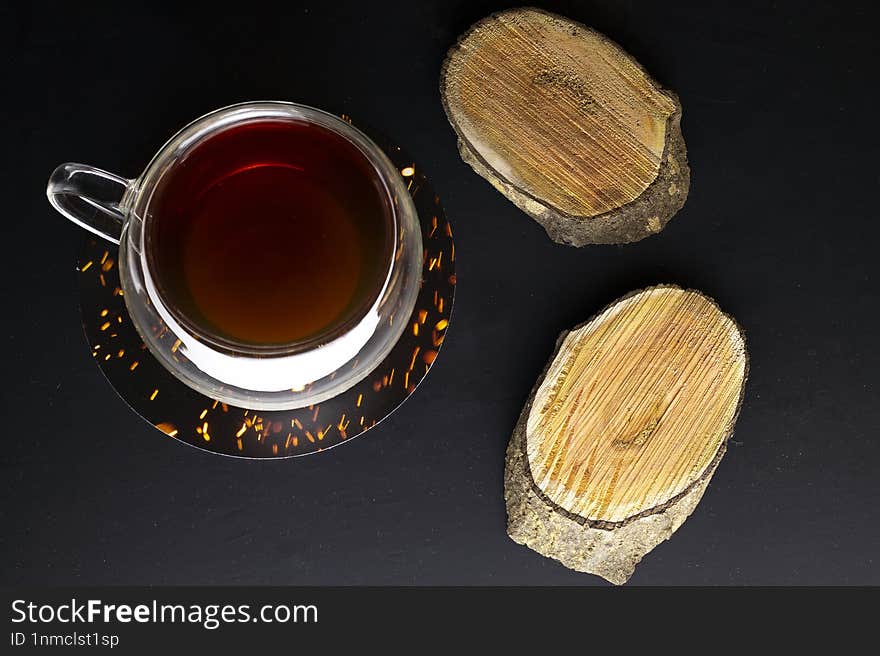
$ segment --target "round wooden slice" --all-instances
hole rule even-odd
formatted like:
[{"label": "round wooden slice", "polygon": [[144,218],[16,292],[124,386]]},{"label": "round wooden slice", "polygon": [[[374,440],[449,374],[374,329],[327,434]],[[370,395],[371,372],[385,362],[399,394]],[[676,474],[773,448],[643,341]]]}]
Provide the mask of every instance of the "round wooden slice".
[{"label": "round wooden slice", "polygon": [[680,526],[697,505],[723,454],[739,411],[748,367],[744,338],[736,323],[700,292],[662,285],[637,292],[618,300],[591,321],[561,336],[555,353],[523,411],[508,448],[505,482],[509,534],[513,539],[576,570],[595,573],[617,584],[626,581],[641,558]]},{"label": "round wooden slice", "polygon": [[447,117],[458,135],[461,157],[515,204],[541,224],[556,242],[574,245],[633,242],[660,231],[685,202],[689,185],[689,170],[680,126],[681,110],[677,95],[660,87],[631,56],[606,37],[576,22],[531,7],[495,13],[474,25],[449,52],[441,74],[441,93]]}]

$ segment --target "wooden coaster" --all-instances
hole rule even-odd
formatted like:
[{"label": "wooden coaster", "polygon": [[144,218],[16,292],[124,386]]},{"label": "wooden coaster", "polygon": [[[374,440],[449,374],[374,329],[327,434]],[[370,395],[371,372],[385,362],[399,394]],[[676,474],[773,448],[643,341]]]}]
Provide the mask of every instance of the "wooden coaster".
[{"label": "wooden coaster", "polygon": [[744,338],[736,323],[701,293],[667,285],[639,291],[618,300],[590,321],[560,336],[555,352],[524,409],[508,446],[505,480],[509,535],[515,540],[578,571],[594,573],[616,584],[625,583],[642,557],[676,530],[696,507],[722,457],[740,408],[748,367]]},{"label": "wooden coaster", "polygon": [[555,241],[572,245],[633,242],[660,231],[685,202],[689,185],[689,170],[680,126],[681,110],[677,95],[660,87],[632,57],[606,37],[576,22],[531,7],[500,12],[475,24],[449,52],[441,74],[441,93],[447,116],[458,136],[461,157],[515,204],[541,224]]}]

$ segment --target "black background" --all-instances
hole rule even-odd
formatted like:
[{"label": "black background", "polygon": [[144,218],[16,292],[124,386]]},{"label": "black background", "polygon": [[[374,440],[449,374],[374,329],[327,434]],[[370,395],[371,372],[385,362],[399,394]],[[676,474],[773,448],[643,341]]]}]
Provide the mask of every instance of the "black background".
[{"label": "black background", "polygon": [[[502,478],[504,449],[522,404],[561,330],[583,321],[618,296],[651,283],[672,282],[709,293],[746,328],[752,373],[732,445],[695,513],[674,536],[644,559],[631,581],[639,584],[880,584],[878,493],[880,466],[877,331],[878,168],[876,18],[868,3],[545,2],[542,6],[584,22],[616,40],[680,97],[693,182],[686,206],[661,234],[634,245],[575,249],[553,244],[543,231],[461,162],[438,97],[438,72],[446,50],[472,22],[505,5],[491,2],[323,3],[112,3],[4,3],[0,17],[3,86],[3,218],[2,415],[0,572],[6,584],[602,584],[601,579],[573,572],[510,541],[505,532]],[[431,177],[455,229],[459,285],[448,339],[430,375],[411,399],[379,428],[343,447],[306,459],[255,463],[212,456],[168,440],[137,418],[115,394],[92,361],[80,327],[74,263],[83,234],[52,211],[43,196],[47,177],[57,163],[81,160],[133,178],[167,137],[188,121],[216,107],[253,98],[291,100],[349,114],[400,142]]]}]

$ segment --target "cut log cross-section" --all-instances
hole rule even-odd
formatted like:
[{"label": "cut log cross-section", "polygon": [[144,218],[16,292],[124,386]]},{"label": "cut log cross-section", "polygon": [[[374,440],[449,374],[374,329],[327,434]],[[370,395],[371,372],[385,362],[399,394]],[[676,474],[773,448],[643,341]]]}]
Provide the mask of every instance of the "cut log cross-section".
[{"label": "cut log cross-section", "polygon": [[554,241],[579,246],[590,243],[622,243],[636,241],[659,231],[684,203],[689,185],[689,172],[680,125],[681,109],[676,95],[660,87],[625,51],[602,35],[574,21],[536,9],[515,9],[494,14],[474,25],[449,52],[441,74],[441,93],[446,114],[457,134],[462,158],[526,213],[542,224]]},{"label": "cut log cross-section", "polygon": [[697,506],[724,452],[740,408],[748,367],[745,343],[738,325],[712,301],[698,292],[662,285],[636,292],[612,304],[594,319],[560,337],[556,351],[524,409],[508,447],[505,483],[509,535],[515,540],[576,570],[597,574],[614,583],[625,583],[642,557],[676,530]]}]

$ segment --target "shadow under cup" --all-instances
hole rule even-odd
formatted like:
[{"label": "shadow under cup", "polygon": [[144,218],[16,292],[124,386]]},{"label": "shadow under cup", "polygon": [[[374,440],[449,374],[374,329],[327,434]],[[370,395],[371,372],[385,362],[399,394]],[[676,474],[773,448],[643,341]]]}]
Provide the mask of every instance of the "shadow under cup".
[{"label": "shadow under cup", "polygon": [[217,347],[259,354],[312,350],[353,329],[378,301],[391,275],[395,240],[395,213],[389,191],[374,165],[356,145],[333,130],[305,120],[282,120],[270,118],[235,124],[205,137],[163,173],[148,200],[144,224],[144,242],[147,265],[163,304],[186,331]]}]

